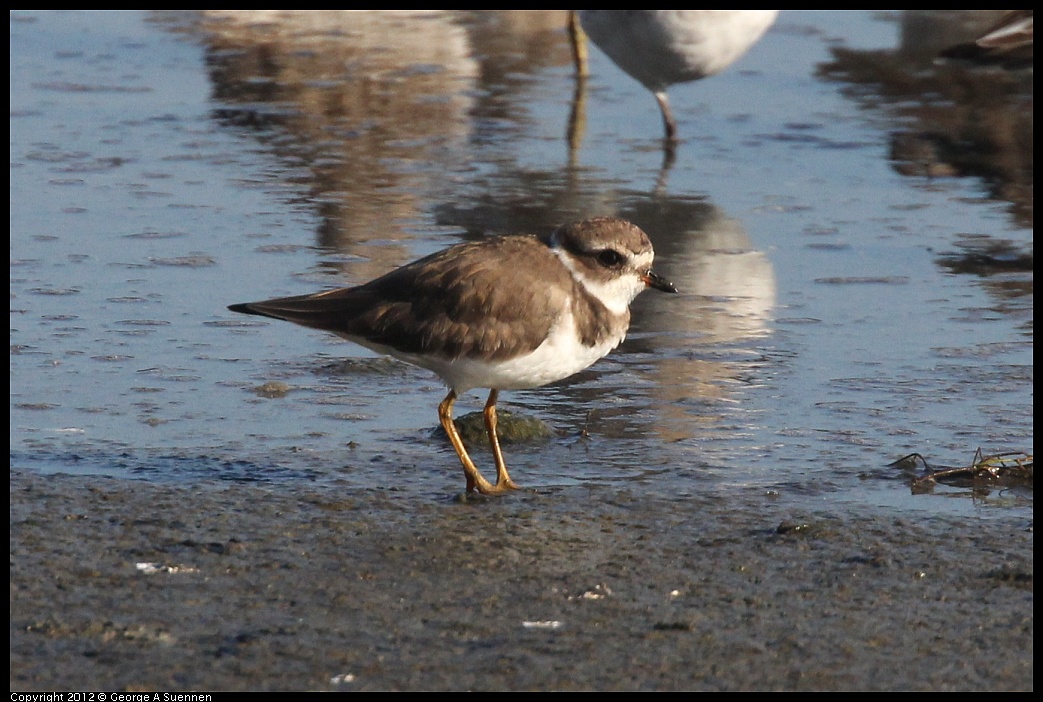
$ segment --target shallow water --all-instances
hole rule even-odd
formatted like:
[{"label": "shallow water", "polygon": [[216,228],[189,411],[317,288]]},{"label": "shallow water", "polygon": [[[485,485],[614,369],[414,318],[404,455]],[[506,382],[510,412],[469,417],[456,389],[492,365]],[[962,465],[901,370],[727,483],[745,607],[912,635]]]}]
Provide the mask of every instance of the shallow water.
[{"label": "shallow water", "polygon": [[[670,91],[683,141],[672,164],[664,163],[659,112],[651,95],[592,49],[592,75],[578,104],[561,12],[392,15],[379,13],[258,16],[179,13],[14,12],[11,16],[11,466],[159,480],[311,481],[341,489],[391,486],[427,497],[463,488],[455,455],[432,432],[443,390],[436,378],[320,333],[232,314],[226,304],[358,283],[467,237],[542,230],[571,219],[607,213],[629,218],[651,234],[658,268],[683,294],[645,293],[635,304],[631,335],[621,348],[587,371],[549,388],[504,394],[504,406],[548,421],[561,435],[548,443],[506,447],[514,479],[533,489],[589,482],[684,494],[755,490],[802,503],[853,501],[924,513],[1031,510],[1031,491],[911,495],[907,478],[885,465],[913,451],[940,465],[966,465],[975,453],[1032,452],[1032,74],[932,66],[905,46],[924,47],[923,31],[952,40],[951,16],[788,11],[744,59],[720,76]],[[569,145],[569,117],[577,103],[585,119]],[[474,392],[457,404],[460,414],[482,407]]]}]

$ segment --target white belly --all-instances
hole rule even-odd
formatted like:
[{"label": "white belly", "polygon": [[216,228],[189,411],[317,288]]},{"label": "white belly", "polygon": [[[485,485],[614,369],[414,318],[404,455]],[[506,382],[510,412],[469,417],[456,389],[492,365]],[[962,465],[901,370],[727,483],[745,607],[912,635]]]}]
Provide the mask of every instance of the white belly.
[{"label": "white belly", "polygon": [[536,350],[526,355],[498,361],[487,361],[471,357],[453,359],[404,353],[385,347],[363,344],[373,349],[434,372],[442,378],[448,386],[459,394],[474,388],[488,388],[502,390],[533,388],[566,378],[588,367],[618,346],[625,337],[625,327],[618,335],[606,339],[603,343],[590,347],[583,344],[576,332],[571,313],[562,316],[547,338]]}]

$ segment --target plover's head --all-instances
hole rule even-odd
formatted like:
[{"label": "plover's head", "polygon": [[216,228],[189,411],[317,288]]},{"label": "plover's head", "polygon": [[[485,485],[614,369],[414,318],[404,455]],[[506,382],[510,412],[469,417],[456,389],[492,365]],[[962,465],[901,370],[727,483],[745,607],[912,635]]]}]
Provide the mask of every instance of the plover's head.
[{"label": "plover's head", "polygon": [[607,217],[599,217],[561,226],[549,236],[549,246],[579,282],[611,311],[618,314],[624,312],[636,296],[649,286],[666,292],[677,292],[673,285],[651,271],[654,255],[653,247],[647,235],[637,226],[623,219]]}]

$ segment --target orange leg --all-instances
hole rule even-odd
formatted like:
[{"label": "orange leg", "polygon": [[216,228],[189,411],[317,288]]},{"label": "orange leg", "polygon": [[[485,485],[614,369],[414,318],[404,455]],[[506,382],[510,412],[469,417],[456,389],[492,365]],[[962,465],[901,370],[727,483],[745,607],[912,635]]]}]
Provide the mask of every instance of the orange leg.
[{"label": "orange leg", "polygon": [[497,481],[495,487],[499,493],[511,489],[518,489],[518,486],[510,478],[504,461],[497,434],[497,418],[495,405],[498,397],[498,391],[492,388],[484,409],[483,417],[497,468]]},{"label": "orange leg", "polygon": [[452,419],[452,408],[457,396],[455,391],[451,390],[439,406],[438,411],[440,423],[448,436],[461,462],[466,478],[466,487],[467,493],[476,490],[483,494],[492,494],[499,491],[482,476],[468,454]]}]

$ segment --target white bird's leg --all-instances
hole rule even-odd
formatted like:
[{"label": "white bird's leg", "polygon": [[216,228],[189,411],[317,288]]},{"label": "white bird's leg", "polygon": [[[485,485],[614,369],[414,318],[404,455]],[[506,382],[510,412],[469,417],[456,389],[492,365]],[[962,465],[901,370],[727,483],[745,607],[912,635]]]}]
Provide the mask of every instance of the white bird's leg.
[{"label": "white bird's leg", "polygon": [[668,143],[676,143],[677,139],[676,134],[677,132],[676,123],[672,114],[667,95],[665,91],[660,91],[654,93],[661,110],[665,132],[665,136]]}]

